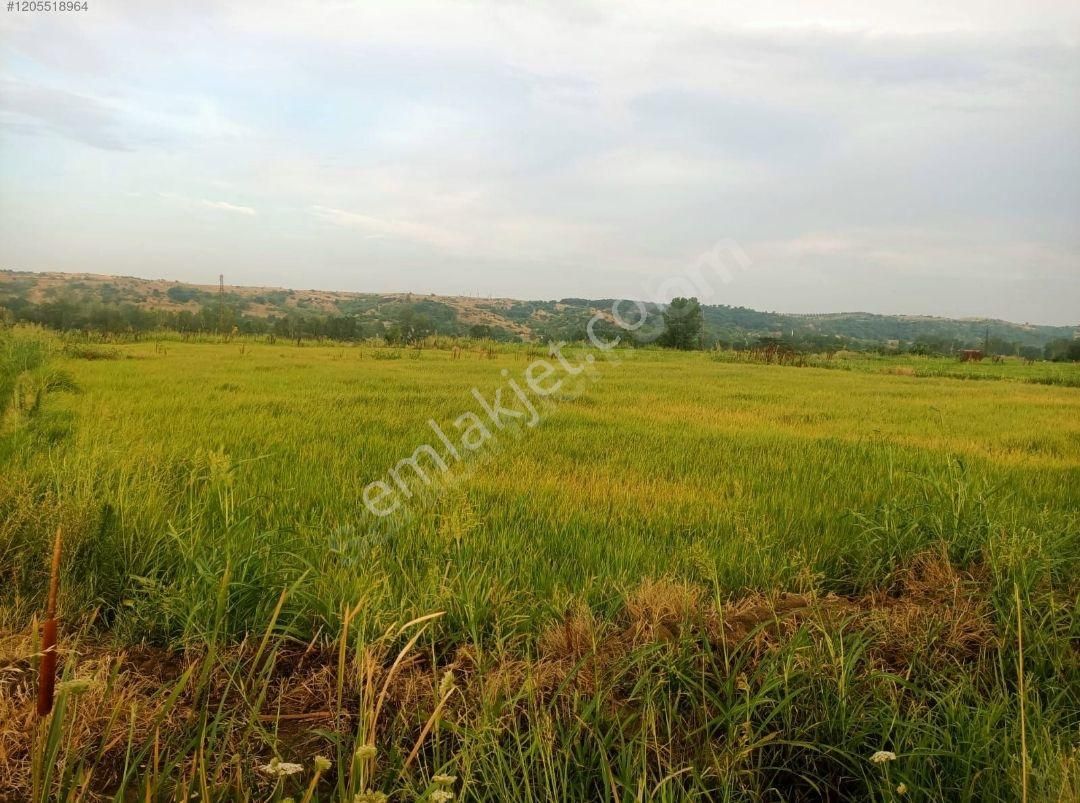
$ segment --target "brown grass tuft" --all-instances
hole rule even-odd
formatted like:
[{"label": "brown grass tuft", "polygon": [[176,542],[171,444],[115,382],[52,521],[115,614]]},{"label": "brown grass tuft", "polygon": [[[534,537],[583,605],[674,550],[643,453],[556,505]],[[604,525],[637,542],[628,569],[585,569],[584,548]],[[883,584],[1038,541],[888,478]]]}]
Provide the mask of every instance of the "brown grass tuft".
[{"label": "brown grass tuft", "polygon": [[687,583],[668,579],[652,580],[647,579],[629,593],[625,601],[624,610],[629,623],[624,635],[632,645],[637,645],[659,641],[668,641],[676,638],[685,627],[700,623],[704,614],[703,595],[702,590]]},{"label": "brown grass tuft", "polygon": [[927,552],[918,556],[900,576],[894,594],[879,593],[860,601],[861,608],[868,614],[869,626],[876,636],[872,652],[884,665],[898,671],[908,670],[914,663],[922,662],[939,671],[972,663],[998,645],[985,581],[979,569],[960,570],[953,566],[945,555],[938,552]]}]

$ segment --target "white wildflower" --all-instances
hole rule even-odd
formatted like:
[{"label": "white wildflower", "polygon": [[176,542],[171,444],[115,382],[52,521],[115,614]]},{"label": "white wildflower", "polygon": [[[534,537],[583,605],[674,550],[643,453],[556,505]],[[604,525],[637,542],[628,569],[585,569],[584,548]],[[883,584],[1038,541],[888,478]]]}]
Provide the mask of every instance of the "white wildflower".
[{"label": "white wildflower", "polygon": [[88,679],[74,679],[67,681],[62,681],[57,686],[57,693],[67,693],[73,695],[81,694],[89,690],[94,683]]},{"label": "white wildflower", "polygon": [[439,693],[440,697],[444,697],[452,691],[456,686],[453,671],[448,669],[442,676],[439,687]]},{"label": "white wildflower", "polygon": [[871,763],[880,764],[896,760],[897,756],[894,752],[888,751],[876,751],[870,758]]},{"label": "white wildflower", "polygon": [[286,762],[282,762],[276,757],[271,759],[269,763],[258,767],[259,771],[264,773],[273,777],[282,778],[297,774],[303,770],[302,765],[296,763]]},{"label": "white wildflower", "polygon": [[353,803],[387,803],[388,798],[386,794],[381,792],[371,790],[354,795],[353,799]]},{"label": "white wildflower", "polygon": [[377,754],[376,746],[372,744],[365,744],[358,747],[355,752],[355,759],[361,761],[375,758]]}]

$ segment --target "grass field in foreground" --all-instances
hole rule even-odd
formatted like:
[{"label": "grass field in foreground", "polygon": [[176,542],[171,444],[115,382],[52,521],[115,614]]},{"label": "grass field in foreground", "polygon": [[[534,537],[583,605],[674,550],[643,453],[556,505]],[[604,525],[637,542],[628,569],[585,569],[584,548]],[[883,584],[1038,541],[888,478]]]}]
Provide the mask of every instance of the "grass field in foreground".
[{"label": "grass field in foreground", "polygon": [[[994,365],[1000,373],[979,382],[861,368],[849,371],[727,363],[703,354],[645,350],[598,358],[549,397],[540,424],[502,431],[430,490],[415,482],[397,514],[382,519],[365,511],[363,490],[426,442],[441,450],[428,419],[456,437],[452,422],[466,411],[485,415],[472,389],[487,399],[546,353],[537,347],[389,349],[385,347],[173,342],[65,349],[49,335],[6,333],[0,501],[0,719],[0,796],[131,794],[161,799],[305,796],[328,801],[380,790],[395,799],[471,799],[1019,799],[1072,799],[1079,793],[1080,663],[1077,656],[1080,534],[1080,390],[1031,382],[1044,369],[1057,385],[1076,384],[1077,367]],[[33,615],[42,608],[49,544],[57,525],[64,533],[62,689],[60,709],[32,734]],[[303,767],[287,778],[263,769],[275,758]],[[314,755],[329,755],[333,767],[316,775]],[[583,361],[588,349],[565,349],[568,361]],[[895,760],[869,761],[878,750],[897,754]]]}]

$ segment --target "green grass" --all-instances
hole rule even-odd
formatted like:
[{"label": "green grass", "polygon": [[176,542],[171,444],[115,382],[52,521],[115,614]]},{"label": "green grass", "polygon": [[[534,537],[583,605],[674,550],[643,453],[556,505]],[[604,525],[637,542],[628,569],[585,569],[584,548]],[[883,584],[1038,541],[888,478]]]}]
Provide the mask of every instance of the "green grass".
[{"label": "green grass", "polygon": [[[846,371],[726,362],[704,353],[619,352],[620,363],[598,359],[575,387],[567,382],[538,426],[504,433],[442,487],[414,498],[402,515],[379,519],[364,510],[363,488],[433,437],[428,418],[445,427],[465,411],[481,412],[471,387],[489,397],[544,352],[533,346],[451,350],[237,343],[148,343],[110,347],[107,360],[59,347],[42,334],[0,334],[7,355],[43,347],[41,360],[6,356],[1,381],[48,367],[71,380],[48,386],[17,442],[9,434],[0,493],[0,622],[15,645],[42,604],[51,535],[61,525],[65,538],[61,606],[68,643],[64,672],[99,683],[21,754],[10,777],[27,778],[30,758],[54,750],[52,789],[177,797],[191,787],[214,799],[304,793],[316,750],[335,759],[313,790],[318,799],[346,799],[371,786],[402,800],[430,797],[439,771],[459,776],[453,791],[470,799],[895,799],[902,783],[912,799],[1017,799],[1026,760],[1030,799],[1067,799],[1076,791],[1080,688],[1076,648],[1080,539],[1080,371],[1076,366],[968,365],[861,358]],[[133,644],[172,668],[154,690],[102,658]],[[305,764],[305,772],[272,788],[253,767],[274,755]],[[298,704],[283,665],[323,693]],[[767,611],[744,629],[724,617],[756,605]],[[801,595],[806,612],[777,613],[781,591]],[[276,720],[270,713],[325,710],[331,720]],[[396,676],[389,668],[411,633],[423,629]],[[354,763],[353,748],[374,739],[378,760]],[[1018,695],[1018,591],[1026,692]],[[0,691],[15,712],[29,677]],[[456,680],[440,710],[438,687],[447,669]],[[901,756],[882,766],[867,760],[879,748]],[[385,683],[389,702],[375,718],[373,696]],[[442,616],[399,633],[400,624],[436,612]],[[91,720],[117,739],[81,733]],[[1026,752],[1019,750],[1020,705],[1024,705]],[[997,381],[957,382],[957,370]]]},{"label": "green grass", "polygon": [[[963,362],[957,357],[911,355],[884,355],[865,352],[841,351],[832,354],[811,354],[790,356],[787,362],[797,367],[812,367],[893,375],[907,375],[924,378],[939,377],[974,380],[1002,380],[1080,388],[1080,374],[1074,364],[1043,361],[1029,361],[1016,357],[1002,357],[997,363],[990,357],[977,362]],[[756,362],[763,359],[760,355],[747,351],[728,351],[714,351],[711,356],[716,361],[730,363]]]}]

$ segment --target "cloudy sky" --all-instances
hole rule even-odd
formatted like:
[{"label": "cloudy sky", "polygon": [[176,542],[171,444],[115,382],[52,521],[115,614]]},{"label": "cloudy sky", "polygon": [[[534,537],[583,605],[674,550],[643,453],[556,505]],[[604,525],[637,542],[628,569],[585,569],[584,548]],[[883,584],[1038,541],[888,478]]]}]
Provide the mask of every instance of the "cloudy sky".
[{"label": "cloudy sky", "polygon": [[720,243],[735,242],[746,257],[708,300],[792,312],[860,310],[1004,318],[1066,324],[1080,323],[1080,4],[1066,0],[1014,2],[663,2],[244,2],[88,0],[88,11],[63,13],[0,12],[0,268],[127,274],[212,283],[222,271],[228,283],[377,291],[394,290],[534,298],[663,296],[667,283]]}]

